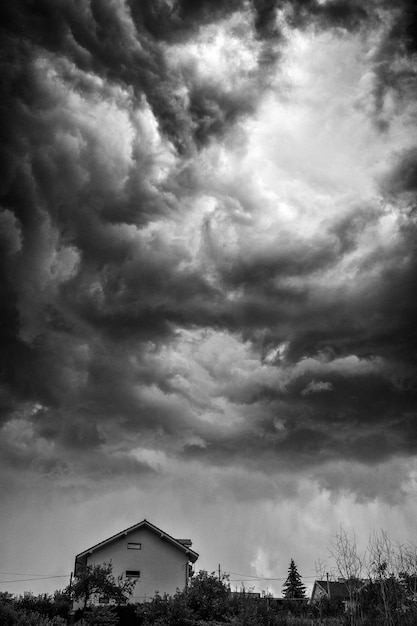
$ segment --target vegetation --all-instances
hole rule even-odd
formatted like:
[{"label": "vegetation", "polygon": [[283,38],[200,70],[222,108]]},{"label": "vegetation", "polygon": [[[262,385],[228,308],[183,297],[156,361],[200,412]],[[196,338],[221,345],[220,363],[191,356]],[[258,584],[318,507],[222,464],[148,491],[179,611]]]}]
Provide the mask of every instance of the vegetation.
[{"label": "vegetation", "polygon": [[69,607],[69,599],[67,598],[63,602],[63,594],[57,591],[54,596],[44,595],[33,597],[26,597],[16,600],[10,593],[4,592],[0,594],[0,624],[3,626],[64,626],[67,622]]},{"label": "vegetation", "polygon": [[112,567],[111,563],[100,565],[85,566],[82,570],[76,577],[74,582],[66,591],[72,600],[78,601],[82,599],[83,605],[83,609],[85,610],[90,600],[95,596],[103,598],[108,602],[118,605],[126,603],[133,591],[135,581],[126,579],[121,576],[116,580],[112,573]]},{"label": "vegetation", "polygon": [[[268,596],[263,597],[246,591],[231,593],[227,579],[219,580],[215,574],[201,571],[193,578],[189,587],[170,596],[157,595],[149,602],[142,604],[125,604],[133,588],[130,581],[114,579],[109,565],[86,569],[69,588],[52,596],[43,596],[16,599],[7,593],[0,593],[0,626],[62,626],[73,621],[80,626],[413,626],[417,623],[417,547],[394,544],[385,533],[372,537],[366,549],[362,553],[358,548],[354,535],[349,536],[342,528],[332,541],[329,560],[324,564],[332,577],[344,578],[348,595],[343,599],[324,599],[312,605],[305,598],[305,589],[293,559],[283,586],[285,597],[278,599]],[[104,596],[110,600],[108,605],[88,606],[88,600],[95,596]],[[83,598],[84,609],[71,614],[72,600]]]},{"label": "vegetation", "polygon": [[[331,542],[329,566],[345,581],[349,597],[345,607],[345,622],[351,626],[415,626],[417,622],[417,547],[411,544],[404,545],[393,542],[386,532],[382,531],[379,535],[374,534],[370,539],[367,546],[361,551],[358,546],[354,532],[350,536],[342,527]],[[327,606],[333,602],[326,602]]]},{"label": "vegetation", "polygon": [[302,599],[306,597],[306,587],[302,583],[301,577],[298,571],[293,559],[291,559],[288,571],[288,575],[286,580],[283,586],[283,596],[288,599]]}]

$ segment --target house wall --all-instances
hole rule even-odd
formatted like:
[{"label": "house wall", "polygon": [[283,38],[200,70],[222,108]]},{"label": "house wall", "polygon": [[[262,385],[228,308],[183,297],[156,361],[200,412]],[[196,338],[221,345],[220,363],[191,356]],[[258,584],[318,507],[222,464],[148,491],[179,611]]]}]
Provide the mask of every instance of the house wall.
[{"label": "house wall", "polygon": [[[162,595],[166,593],[170,595],[175,593],[177,589],[182,589],[187,585],[188,569],[188,557],[180,550],[154,532],[145,527],[136,530],[114,541],[95,550],[87,559],[87,566],[112,562],[114,578],[126,574],[126,570],[140,570],[140,576],[137,580],[130,602],[142,602],[150,599],[158,592]],[[127,548],[128,543],[141,543],[141,550]]]},{"label": "house wall", "polygon": [[312,603],[317,602],[327,597],[327,593],[318,585],[315,585],[313,591],[312,595],[311,600]]}]

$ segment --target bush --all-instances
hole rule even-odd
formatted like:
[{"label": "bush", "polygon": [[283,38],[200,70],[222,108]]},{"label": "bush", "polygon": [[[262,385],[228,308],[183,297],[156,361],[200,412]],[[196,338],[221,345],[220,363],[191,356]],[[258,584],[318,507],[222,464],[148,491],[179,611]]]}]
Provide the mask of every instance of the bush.
[{"label": "bush", "polygon": [[202,620],[222,623],[227,620],[231,613],[230,598],[230,593],[224,582],[216,577],[214,573],[209,574],[205,571],[200,571],[192,580],[191,584],[186,593],[187,606],[192,612],[195,620]]},{"label": "bush", "polygon": [[0,593],[0,622],[1,626],[63,626],[67,623],[64,617],[56,614],[57,608],[50,597],[45,595],[36,597],[23,598],[17,600],[7,593]]},{"label": "bush", "polygon": [[85,611],[83,618],[86,626],[116,626],[119,622],[119,618],[117,614],[116,608],[111,606],[99,606],[97,607],[93,607]]}]

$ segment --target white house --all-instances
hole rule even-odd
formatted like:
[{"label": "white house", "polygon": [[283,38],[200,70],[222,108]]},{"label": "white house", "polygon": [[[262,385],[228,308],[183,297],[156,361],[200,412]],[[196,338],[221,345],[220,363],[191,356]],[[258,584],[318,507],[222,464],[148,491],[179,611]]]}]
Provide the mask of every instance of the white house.
[{"label": "white house", "polygon": [[152,524],[145,519],[139,523],[132,526],[78,554],[75,558],[75,565],[74,572],[76,576],[80,574],[85,566],[111,563],[113,575],[116,579],[120,576],[135,580],[135,586],[129,602],[143,602],[152,598],[156,593],[172,595],[178,589],[183,590],[188,584],[192,569],[192,565],[197,559],[199,555],[191,549],[192,542],[188,539],[176,539]]}]

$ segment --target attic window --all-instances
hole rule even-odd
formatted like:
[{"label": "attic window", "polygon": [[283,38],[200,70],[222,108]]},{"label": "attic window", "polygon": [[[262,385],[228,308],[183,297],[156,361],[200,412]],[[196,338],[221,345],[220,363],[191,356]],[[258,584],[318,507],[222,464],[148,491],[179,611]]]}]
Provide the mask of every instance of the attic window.
[{"label": "attic window", "polygon": [[129,578],[139,578],[140,576],[140,571],[138,570],[126,570],[126,577]]},{"label": "attic window", "polygon": [[127,549],[141,550],[141,543],[139,543],[129,542],[127,545]]}]

